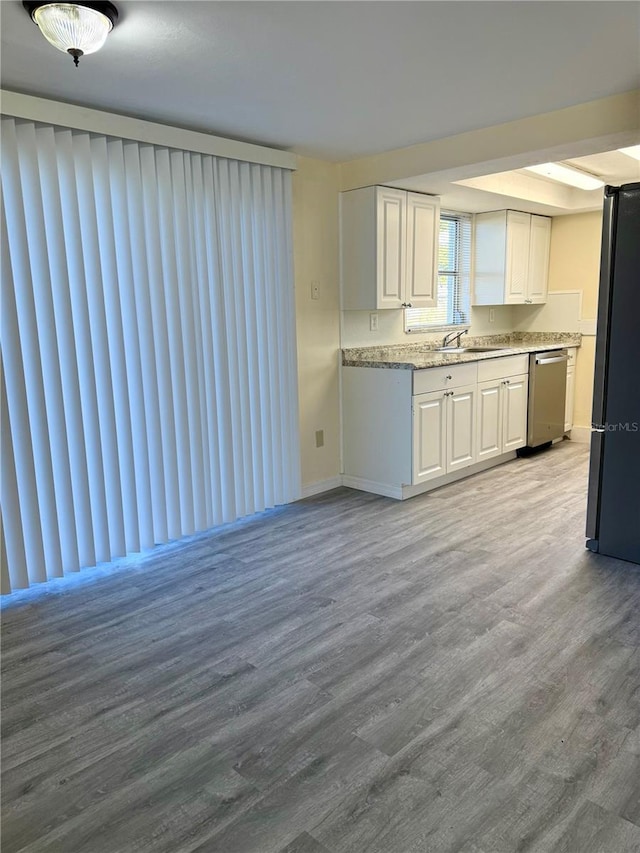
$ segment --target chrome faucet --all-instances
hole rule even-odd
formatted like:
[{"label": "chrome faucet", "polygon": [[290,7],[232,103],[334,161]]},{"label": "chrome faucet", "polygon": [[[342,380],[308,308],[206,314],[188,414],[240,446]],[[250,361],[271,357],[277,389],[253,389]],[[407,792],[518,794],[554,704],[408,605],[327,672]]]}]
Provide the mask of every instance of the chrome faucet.
[{"label": "chrome faucet", "polygon": [[445,335],[443,339],[442,346],[444,348],[448,347],[452,342],[452,341],[457,340],[456,346],[460,348],[460,340],[463,335],[468,333],[469,329],[467,328],[462,331],[458,332],[451,332]]}]

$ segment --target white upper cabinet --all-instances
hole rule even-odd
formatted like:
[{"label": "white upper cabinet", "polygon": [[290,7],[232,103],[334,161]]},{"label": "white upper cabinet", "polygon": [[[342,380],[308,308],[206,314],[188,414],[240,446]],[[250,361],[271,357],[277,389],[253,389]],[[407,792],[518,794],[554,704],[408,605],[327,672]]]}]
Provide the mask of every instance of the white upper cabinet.
[{"label": "white upper cabinet", "polygon": [[376,305],[370,307],[383,308],[397,308],[403,300],[406,269],[406,222],[407,216],[405,192],[388,188],[377,188],[376,203]]},{"label": "white upper cabinet", "polygon": [[436,304],[438,240],[439,220],[439,200],[429,196],[407,192],[407,223],[405,301],[413,307],[428,307]]},{"label": "white upper cabinet", "polygon": [[341,278],[344,310],[360,310],[397,309],[403,307],[427,307],[436,305],[438,228],[439,224],[439,200],[433,197],[386,187],[368,187],[341,193],[340,203],[341,227]]},{"label": "white upper cabinet", "polygon": [[475,222],[475,246],[474,305],[523,304],[543,303],[547,300],[551,218],[514,211],[504,210],[477,214]]},{"label": "white upper cabinet", "polygon": [[506,244],[505,302],[512,303],[521,303],[526,301],[529,272],[530,226],[530,215],[514,211],[507,211]]},{"label": "white upper cabinet", "polygon": [[543,216],[531,215],[531,221],[529,255],[528,298],[531,303],[543,303],[547,302],[551,228],[551,219]]}]

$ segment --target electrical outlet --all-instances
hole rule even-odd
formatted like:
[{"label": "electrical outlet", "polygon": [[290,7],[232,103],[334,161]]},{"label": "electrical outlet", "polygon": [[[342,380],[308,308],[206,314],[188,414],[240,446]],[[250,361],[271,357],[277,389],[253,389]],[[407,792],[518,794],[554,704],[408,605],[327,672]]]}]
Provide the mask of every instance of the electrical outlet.
[{"label": "electrical outlet", "polygon": [[489,315],[489,322],[491,323],[495,322],[495,310],[494,308],[490,308]]},{"label": "electrical outlet", "polygon": [[314,300],[320,300],[320,283],[317,279],[311,282],[311,298]]},{"label": "electrical outlet", "polygon": [[317,430],[315,433],[315,438],[316,448],[320,448],[324,446],[324,430]]},{"label": "electrical outlet", "polygon": [[370,313],[370,331],[374,332],[378,330],[378,314],[376,313]]}]

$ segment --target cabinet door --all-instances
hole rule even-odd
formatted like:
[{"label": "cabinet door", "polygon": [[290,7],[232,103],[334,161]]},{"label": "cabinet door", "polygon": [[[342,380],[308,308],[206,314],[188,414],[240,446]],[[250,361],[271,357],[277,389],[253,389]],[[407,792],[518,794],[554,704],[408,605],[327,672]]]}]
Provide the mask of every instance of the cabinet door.
[{"label": "cabinet door", "polygon": [[551,219],[543,216],[531,215],[528,284],[526,301],[530,303],[545,303],[547,299],[551,227]]},{"label": "cabinet door", "polygon": [[376,211],[377,301],[377,308],[400,308],[404,300],[404,290],[406,255],[406,211],[407,203],[405,191],[381,187],[376,189]]},{"label": "cabinet door", "polygon": [[524,303],[526,298],[528,277],[530,233],[530,214],[513,211],[507,211],[507,240],[506,263],[505,303]]},{"label": "cabinet door", "polygon": [[476,418],[476,403],[477,385],[474,384],[448,392],[446,408],[447,408],[447,473],[473,464],[476,460],[475,450],[476,442],[475,428]]},{"label": "cabinet door", "polygon": [[477,439],[477,461],[482,461],[498,455],[502,452],[503,395],[501,390],[502,386],[502,380],[497,379],[483,382],[478,384],[477,416],[476,421],[477,427],[476,431]]},{"label": "cabinet door", "polygon": [[571,366],[567,368],[565,410],[565,416],[564,431],[567,432],[571,430],[573,425],[575,386],[575,366]]},{"label": "cabinet door", "polygon": [[412,483],[417,484],[441,476],[446,473],[446,439],[445,426],[447,398],[444,391],[437,391],[418,395],[413,398],[413,462]]},{"label": "cabinet door", "polygon": [[511,377],[503,381],[502,387],[503,397],[503,419],[502,450],[505,452],[525,446],[527,442],[528,379],[528,375]]},{"label": "cabinet door", "polygon": [[439,200],[427,196],[409,192],[407,196],[406,288],[405,293],[405,303],[410,307],[418,308],[434,306],[437,301],[437,259],[439,216]]}]

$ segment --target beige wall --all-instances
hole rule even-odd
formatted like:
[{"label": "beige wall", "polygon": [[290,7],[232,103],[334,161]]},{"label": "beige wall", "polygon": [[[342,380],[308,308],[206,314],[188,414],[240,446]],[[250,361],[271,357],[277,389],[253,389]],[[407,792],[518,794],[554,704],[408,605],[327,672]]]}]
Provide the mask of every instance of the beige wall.
[{"label": "beige wall", "polygon": [[640,106],[640,89],[566,108],[460,134],[378,154],[343,163],[341,167],[341,189],[346,190],[369,185],[380,184],[437,173],[443,176],[455,174],[454,180],[520,168],[533,162],[555,161],[635,144],[638,138]]},{"label": "beige wall", "polygon": [[[428,341],[442,340],[444,332],[417,333],[407,334],[404,330],[404,312],[400,309],[387,309],[374,312],[378,314],[378,328],[374,333],[370,329],[370,311],[343,311],[343,344],[345,348],[353,347],[384,346],[398,344],[410,344]],[[514,329],[512,306],[495,306],[493,310],[494,322],[489,321],[490,311],[488,307],[472,307],[470,313],[469,334],[473,336],[497,334],[509,332]]]},{"label": "beige wall", "polygon": [[549,278],[549,291],[578,290],[582,292],[582,319],[591,319],[596,317],[597,311],[598,285],[602,220],[602,211],[555,217],[552,221]]},{"label": "beige wall", "polygon": [[[597,310],[602,220],[602,212],[597,212],[555,217],[552,224],[549,282],[549,292],[572,290],[580,291],[582,296],[581,320],[596,320]],[[591,416],[595,344],[595,334],[583,335],[582,345],[577,355],[574,426],[590,428]]]},{"label": "beige wall", "polygon": [[[338,361],[340,345],[339,274],[338,265],[338,200],[339,168],[335,164],[299,157],[297,170],[293,176],[293,230],[297,336],[302,488],[336,478],[340,471],[340,423]],[[311,281],[319,281],[320,297],[317,301],[311,298]],[[324,446],[317,449],[315,435],[317,430],[324,430]]]}]

